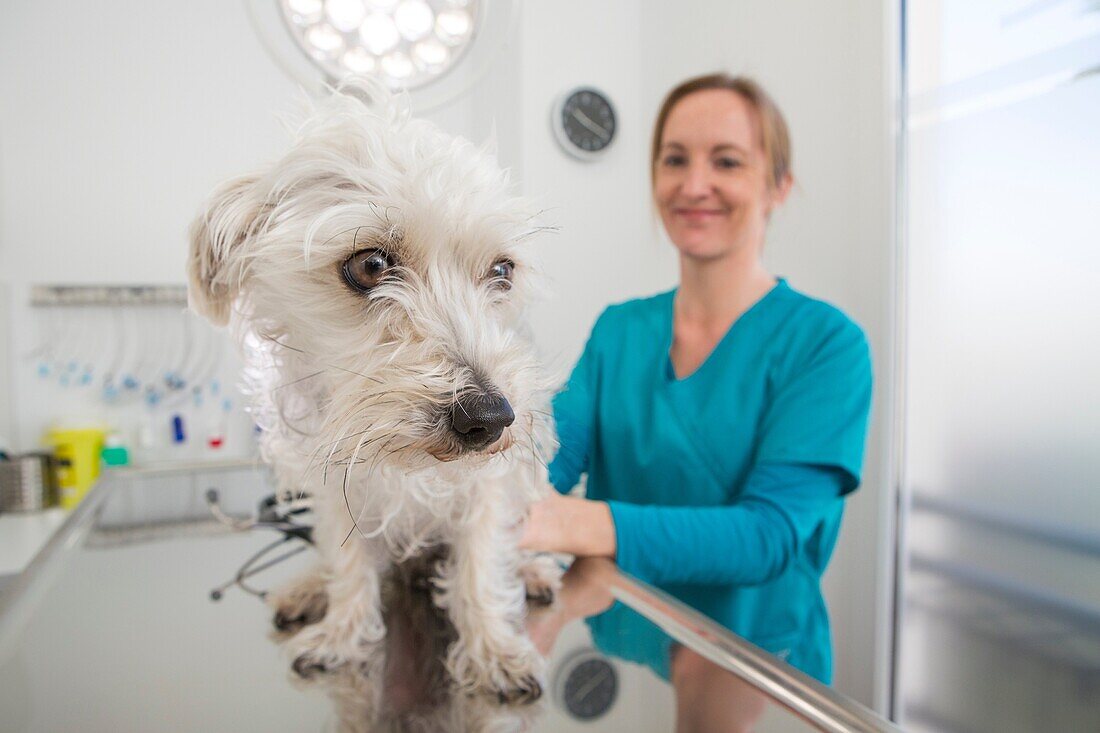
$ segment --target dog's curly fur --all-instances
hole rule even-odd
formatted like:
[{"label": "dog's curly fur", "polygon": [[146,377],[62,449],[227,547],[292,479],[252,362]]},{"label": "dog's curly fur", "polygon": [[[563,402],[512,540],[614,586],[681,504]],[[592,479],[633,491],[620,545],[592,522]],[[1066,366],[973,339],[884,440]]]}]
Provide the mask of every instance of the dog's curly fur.
[{"label": "dog's curly fur", "polygon": [[[523,312],[539,281],[526,242],[539,228],[529,204],[509,192],[509,181],[488,152],[410,116],[407,103],[371,81],[352,79],[314,106],[285,157],[259,171],[230,180],[216,190],[192,227],[189,272],[191,307],[219,325],[233,320],[246,357],[246,379],[261,437],[262,457],[274,467],[281,494],[313,496],[320,564],[312,573],[271,596],[277,630],[300,676],[339,679],[346,728],[367,729],[407,709],[395,671],[407,666],[397,655],[421,656],[388,637],[389,619],[425,614],[443,623],[432,634],[412,634],[414,644],[445,645],[437,658],[448,699],[471,701],[460,716],[467,730],[492,707],[532,701],[542,693],[544,661],[523,632],[526,579],[543,598],[557,581],[554,563],[529,564],[515,546],[526,507],[549,492],[541,457],[550,445],[548,390],[523,327]],[[491,445],[470,447],[451,423],[466,396],[488,394],[505,396],[516,418]],[[365,292],[349,282],[344,263],[366,249],[381,252],[388,270]]]}]

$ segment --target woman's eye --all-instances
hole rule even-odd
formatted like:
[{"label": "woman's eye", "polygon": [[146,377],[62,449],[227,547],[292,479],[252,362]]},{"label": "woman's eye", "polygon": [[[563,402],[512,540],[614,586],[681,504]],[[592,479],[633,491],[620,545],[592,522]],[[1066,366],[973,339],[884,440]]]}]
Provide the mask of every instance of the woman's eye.
[{"label": "woman's eye", "polygon": [[515,264],[512,260],[502,258],[494,263],[490,269],[488,277],[490,284],[494,287],[504,290],[510,289],[512,285],[512,281],[514,273]]},{"label": "woman's eye", "polygon": [[365,292],[376,286],[383,280],[394,265],[392,257],[382,250],[376,249],[366,249],[355,253],[344,262],[342,269],[343,276],[348,285],[357,290]]},{"label": "woman's eye", "polygon": [[684,165],[686,162],[686,158],[681,155],[669,155],[664,158],[662,162],[666,167],[675,167]]},{"label": "woman's eye", "polygon": [[741,166],[741,161],[733,158],[720,158],[716,161],[716,165],[721,168],[730,169],[736,168]]}]

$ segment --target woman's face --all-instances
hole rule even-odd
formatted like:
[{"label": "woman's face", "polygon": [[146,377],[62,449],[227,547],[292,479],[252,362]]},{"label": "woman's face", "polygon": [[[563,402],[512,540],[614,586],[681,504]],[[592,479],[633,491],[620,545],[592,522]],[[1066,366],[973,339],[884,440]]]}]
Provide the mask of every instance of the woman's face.
[{"label": "woman's face", "polygon": [[785,199],[791,182],[787,179],[775,187],[769,186],[769,163],[763,150],[756,111],[738,94],[725,88],[691,93],[677,102],[666,119],[654,177],[654,196],[668,236],[683,256],[703,260],[718,259],[748,247],[758,251],[762,247],[768,214]]}]

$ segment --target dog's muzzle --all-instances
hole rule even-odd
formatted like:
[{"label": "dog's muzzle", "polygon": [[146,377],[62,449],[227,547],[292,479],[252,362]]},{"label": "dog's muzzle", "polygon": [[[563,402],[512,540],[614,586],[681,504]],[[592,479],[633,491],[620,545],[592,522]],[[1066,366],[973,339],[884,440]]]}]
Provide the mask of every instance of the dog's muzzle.
[{"label": "dog's muzzle", "polygon": [[495,443],[501,436],[504,430],[514,422],[515,415],[508,401],[500,393],[490,392],[471,392],[460,396],[453,406],[451,414],[451,426],[458,442],[466,450],[475,451],[483,449]]}]

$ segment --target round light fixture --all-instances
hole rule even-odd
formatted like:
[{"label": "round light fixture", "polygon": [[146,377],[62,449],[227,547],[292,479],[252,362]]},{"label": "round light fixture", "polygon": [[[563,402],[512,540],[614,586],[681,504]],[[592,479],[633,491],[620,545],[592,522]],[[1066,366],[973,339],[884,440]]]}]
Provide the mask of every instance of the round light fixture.
[{"label": "round light fixture", "polygon": [[392,86],[416,90],[450,71],[468,50],[477,33],[481,0],[278,0],[282,17],[297,46],[332,79],[338,79],[350,73],[375,73]]}]

